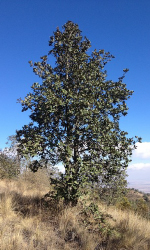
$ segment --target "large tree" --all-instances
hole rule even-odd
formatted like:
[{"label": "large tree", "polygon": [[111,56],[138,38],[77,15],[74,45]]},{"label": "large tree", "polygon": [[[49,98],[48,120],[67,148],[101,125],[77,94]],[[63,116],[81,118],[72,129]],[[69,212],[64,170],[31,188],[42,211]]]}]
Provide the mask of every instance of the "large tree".
[{"label": "large tree", "polygon": [[[41,61],[33,63],[29,62],[33,69],[34,73],[42,79],[42,83],[34,83],[32,86],[32,92],[28,94],[24,100],[20,100],[23,112],[30,109],[31,113],[30,117],[32,122],[17,131],[17,139],[19,143],[19,150],[20,154],[33,156],[37,155],[54,165],[62,162],[65,168],[65,172],[62,176],[63,190],[63,195],[68,202],[78,198],[80,187],[84,185],[99,182],[104,188],[123,176],[128,165],[132,151],[135,146],[135,139],[127,137],[128,133],[120,130],[119,123],[120,117],[126,115],[128,109],[125,101],[132,95],[133,91],[128,90],[123,82],[124,75],[129,70],[125,69],[122,77],[115,82],[111,80],[107,80],[107,73],[104,69],[105,65],[113,57],[110,53],[103,50],[94,50],[90,56],[87,52],[91,45],[90,41],[85,37],[83,38],[78,26],[69,20],[63,27],[61,32],[58,27],[51,38],[50,36],[49,45],[51,48],[48,55],[41,57]],[[53,67],[49,64],[49,60],[55,58],[55,66]]]}]

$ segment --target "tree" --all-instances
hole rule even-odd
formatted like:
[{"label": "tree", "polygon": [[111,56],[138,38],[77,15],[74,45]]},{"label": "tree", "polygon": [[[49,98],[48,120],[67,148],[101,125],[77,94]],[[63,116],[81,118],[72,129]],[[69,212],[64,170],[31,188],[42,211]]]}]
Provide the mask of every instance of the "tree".
[{"label": "tree", "polygon": [[8,148],[7,146],[3,151],[0,151],[0,177],[1,179],[6,178],[13,178],[17,176],[20,172],[20,162],[19,157],[17,151],[17,144],[16,137],[13,135],[8,137],[8,141],[7,144],[10,144]]},{"label": "tree", "polygon": [[5,154],[10,158],[15,159],[18,163],[19,165],[20,160],[20,156],[19,156],[17,148],[18,148],[18,142],[16,138],[16,135],[12,135],[8,137],[7,140],[6,145],[7,143],[7,147],[3,149],[5,150],[3,150],[4,154]]},{"label": "tree", "polygon": [[[83,38],[77,24],[69,21],[63,26],[62,32],[58,27],[51,38],[50,36],[49,45],[51,48],[48,55],[42,56],[40,62],[29,62],[33,68],[33,72],[42,79],[42,84],[34,83],[32,86],[32,92],[27,95],[24,100],[19,99],[22,106],[22,111],[31,110],[31,121],[28,125],[24,125],[21,130],[17,130],[17,139],[19,143],[19,154],[26,155],[30,154],[33,157],[37,155],[46,161],[54,165],[62,162],[65,168],[65,172],[62,176],[62,190],[65,200],[72,201],[78,199],[80,187],[96,183],[100,183],[103,187],[111,184],[113,180],[117,180],[123,176],[130,160],[136,141],[132,138],[127,138],[128,133],[120,130],[119,123],[120,117],[127,115],[127,110],[126,101],[133,93],[133,91],[128,90],[123,82],[125,74],[128,70],[124,70],[123,76],[119,78],[116,83],[111,80],[107,80],[107,73],[104,67],[113,57],[110,53],[103,50],[94,50],[90,57],[87,52],[91,45],[90,41],[85,37]],[[48,62],[48,56],[55,57],[55,67],[52,67]]]},{"label": "tree", "polygon": [[20,172],[20,170],[18,164],[15,159],[13,159],[9,157],[5,154],[2,152],[0,152],[0,179],[4,179],[8,178],[9,179],[16,177],[17,177]]},{"label": "tree", "polygon": [[14,135],[8,137],[8,140],[6,144],[9,145],[3,150],[4,151],[0,150],[0,178],[12,178],[17,176],[20,172],[20,161],[19,156],[17,152],[17,147],[18,141],[17,143],[16,136]]}]

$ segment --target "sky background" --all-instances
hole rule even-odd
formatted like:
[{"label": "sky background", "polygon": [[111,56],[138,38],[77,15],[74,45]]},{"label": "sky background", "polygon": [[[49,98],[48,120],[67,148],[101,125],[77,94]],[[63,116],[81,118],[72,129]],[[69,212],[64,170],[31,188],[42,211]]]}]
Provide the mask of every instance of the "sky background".
[{"label": "sky background", "polygon": [[[40,80],[33,72],[28,63],[29,60],[38,61],[40,57],[47,54],[49,50],[48,42],[50,37],[56,29],[57,25],[61,28],[69,19],[78,24],[83,33],[91,42],[92,46],[91,51],[103,49],[112,53],[115,57],[107,66],[108,79],[115,81],[121,76],[124,68],[130,68],[124,81],[127,85],[127,88],[134,91],[133,97],[127,102],[129,109],[128,116],[121,119],[120,124],[121,129],[127,131],[130,137],[137,135],[142,137],[142,144],[138,145],[138,149],[134,152],[131,163],[128,170],[130,186],[143,181],[150,184],[150,0],[85,0],[42,0],[0,0],[0,103],[0,148],[4,149],[8,136],[15,134],[16,129],[20,129],[25,124],[29,122],[29,112],[21,113],[21,105],[16,101],[21,97],[22,99],[30,92],[32,84]],[[49,59],[50,64],[54,62]]]}]

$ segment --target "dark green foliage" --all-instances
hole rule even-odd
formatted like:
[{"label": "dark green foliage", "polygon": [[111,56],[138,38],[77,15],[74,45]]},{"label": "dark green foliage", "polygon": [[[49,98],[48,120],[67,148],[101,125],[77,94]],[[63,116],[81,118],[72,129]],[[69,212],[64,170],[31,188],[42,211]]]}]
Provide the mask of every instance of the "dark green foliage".
[{"label": "dark green foliage", "polygon": [[28,166],[31,171],[33,172],[37,172],[40,167],[41,169],[41,166],[39,162],[40,161],[35,160],[33,161],[30,163],[29,162],[29,166]]},{"label": "dark green foliage", "polygon": [[49,45],[51,48],[48,55],[55,58],[55,67],[49,65],[48,56],[42,56],[40,62],[30,63],[33,68],[34,73],[42,79],[42,84],[34,83],[32,86],[32,92],[28,94],[24,100],[20,100],[22,107],[22,111],[31,110],[30,118],[32,122],[24,126],[21,130],[17,131],[17,139],[19,143],[19,153],[24,156],[29,155],[33,157],[37,155],[46,161],[53,165],[62,162],[65,168],[65,174],[62,175],[61,186],[58,186],[59,191],[66,201],[74,201],[78,199],[80,187],[91,185],[98,182],[101,187],[111,187],[117,181],[125,177],[128,164],[136,141],[132,138],[127,138],[128,133],[119,129],[119,118],[127,114],[126,100],[132,95],[133,91],[128,90],[123,82],[124,75],[129,70],[125,69],[122,77],[116,82],[107,79],[107,74],[104,68],[107,62],[114,58],[110,53],[103,50],[94,50],[90,57],[87,52],[91,45],[90,41],[85,37],[83,38],[77,25],[69,20],[63,27],[63,32],[58,28],[50,38]]}]

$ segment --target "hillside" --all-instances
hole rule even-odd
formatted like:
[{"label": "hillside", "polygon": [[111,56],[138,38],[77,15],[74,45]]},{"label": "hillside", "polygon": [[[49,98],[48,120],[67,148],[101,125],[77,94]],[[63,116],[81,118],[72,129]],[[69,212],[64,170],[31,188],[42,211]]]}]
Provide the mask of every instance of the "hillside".
[{"label": "hillside", "polygon": [[[73,207],[64,205],[62,200],[58,201],[49,196],[46,195],[50,189],[52,193],[52,188],[49,183],[48,177],[44,171],[39,171],[35,174],[31,173],[25,173],[16,180],[0,180],[0,233],[1,231],[0,242],[1,250],[18,250],[22,249],[26,250],[30,250],[34,249],[39,250],[71,250],[75,249],[88,250],[121,250],[125,249],[130,250],[146,250],[150,249],[150,222],[146,219],[137,214],[131,209],[123,209],[123,203],[119,203],[115,206],[108,206],[101,201],[96,195],[82,197],[76,206]],[[139,199],[143,199],[143,195],[134,190],[130,190],[127,199],[135,198],[135,200]],[[120,210],[119,206],[122,206]]]}]

